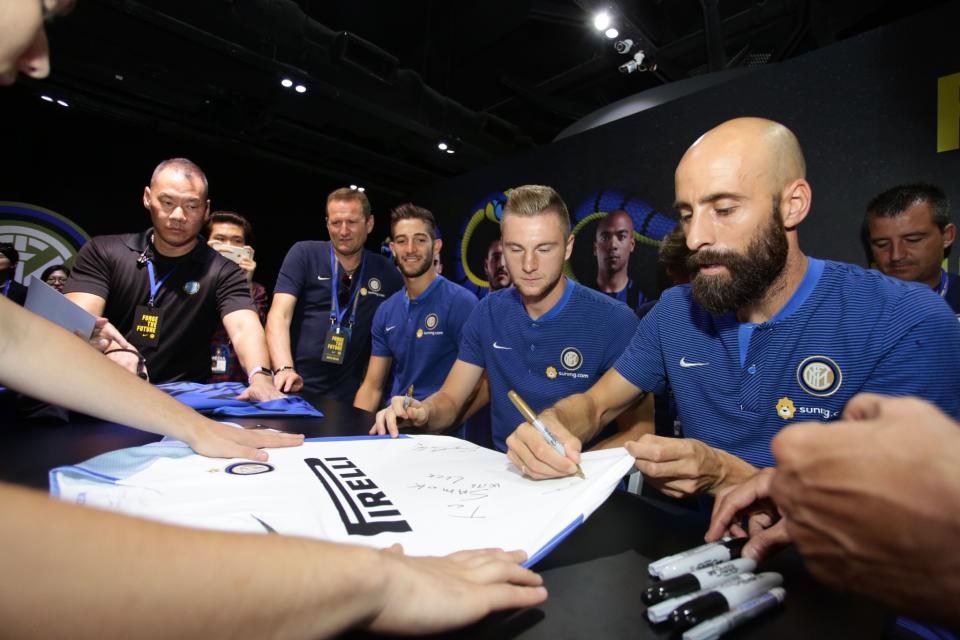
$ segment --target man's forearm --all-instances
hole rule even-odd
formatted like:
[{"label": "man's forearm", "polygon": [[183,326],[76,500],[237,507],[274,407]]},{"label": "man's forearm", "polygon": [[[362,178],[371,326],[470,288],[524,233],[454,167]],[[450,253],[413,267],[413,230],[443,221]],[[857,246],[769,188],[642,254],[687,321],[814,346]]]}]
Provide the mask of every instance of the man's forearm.
[{"label": "man's forearm", "polygon": [[598,413],[592,399],[586,394],[581,393],[566,397],[558,402],[552,407],[541,413],[545,417],[550,417],[562,424],[568,431],[582,442],[587,442],[598,432],[600,426]]},{"label": "man's forearm", "polygon": [[[84,341],[53,324],[20,308],[4,299],[0,300],[0,382],[25,394],[100,418],[190,442],[192,433],[206,426],[207,420],[191,409],[119,367]],[[84,374],[73,377],[68,385],[50,385],[49,381],[62,377],[62,362],[69,362],[72,368]],[[103,402],[105,390],[126,402]]]},{"label": "man's forearm", "polygon": [[[132,637],[146,634],[175,638],[314,638],[331,636],[372,617],[380,609],[387,580],[381,552],[282,536],[227,534],[180,528],[56,502],[34,492],[0,485],[3,505],[21,517],[4,519],[0,526],[0,547],[18,550],[5,558],[5,578],[0,585],[0,617],[4,618],[5,634],[20,638],[70,637],[79,638]],[[57,603],[57,615],[49,615],[48,603]],[[174,554],[155,553],[159,549],[174,549]]]},{"label": "man's forearm", "polygon": [[375,383],[372,383],[366,378],[358,390],[353,403],[355,407],[366,411],[373,412],[377,411],[380,407],[382,399],[382,388],[378,387]]},{"label": "man's forearm", "polygon": [[232,323],[227,326],[229,337],[234,346],[239,362],[244,370],[248,375],[258,367],[266,369],[271,369],[271,361],[262,327],[253,312],[249,312],[249,318],[244,318],[238,323]]},{"label": "man's forearm", "polygon": [[290,340],[290,327],[289,322],[284,322],[282,318],[278,319],[269,314],[266,326],[266,339],[270,357],[274,367],[278,368],[286,366],[294,366],[294,360],[292,354]]},{"label": "man's forearm", "polygon": [[453,425],[457,418],[461,413],[464,408],[446,393],[441,390],[424,399],[424,405],[428,405],[429,418],[425,428],[432,432],[440,432]]}]

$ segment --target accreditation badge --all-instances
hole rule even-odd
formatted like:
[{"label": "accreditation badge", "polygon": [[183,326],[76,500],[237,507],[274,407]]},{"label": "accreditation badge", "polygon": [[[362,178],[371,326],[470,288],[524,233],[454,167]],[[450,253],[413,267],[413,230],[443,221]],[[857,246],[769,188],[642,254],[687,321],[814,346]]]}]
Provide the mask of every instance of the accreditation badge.
[{"label": "accreditation badge", "polygon": [[343,364],[350,337],[350,329],[334,323],[329,329],[326,335],[322,357],[322,361],[333,364]]},{"label": "accreditation badge", "polygon": [[154,346],[158,344],[159,338],[159,333],[162,323],[162,312],[160,309],[151,307],[146,305],[138,305],[135,309],[135,313],[133,321],[133,333],[130,340],[139,347]]}]

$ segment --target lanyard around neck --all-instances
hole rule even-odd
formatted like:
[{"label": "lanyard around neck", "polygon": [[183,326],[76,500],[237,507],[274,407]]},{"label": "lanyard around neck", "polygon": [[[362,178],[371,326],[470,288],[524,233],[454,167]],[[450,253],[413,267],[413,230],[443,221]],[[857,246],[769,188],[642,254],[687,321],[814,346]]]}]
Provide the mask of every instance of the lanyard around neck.
[{"label": "lanyard around neck", "polygon": [[150,284],[150,296],[147,303],[149,307],[154,307],[155,305],[157,295],[162,285],[176,269],[176,266],[170,269],[161,279],[157,280],[154,266],[152,258],[148,258],[146,262]]},{"label": "lanyard around neck", "polygon": [[363,254],[361,254],[361,261],[351,302],[349,303],[347,307],[341,310],[338,295],[338,290],[339,278],[336,257],[331,242],[330,249],[332,294],[330,321],[340,326],[347,309],[351,309],[351,313],[348,326],[352,327],[355,321],[360,291],[361,287],[359,283],[363,283],[363,276],[365,265],[365,260]]}]

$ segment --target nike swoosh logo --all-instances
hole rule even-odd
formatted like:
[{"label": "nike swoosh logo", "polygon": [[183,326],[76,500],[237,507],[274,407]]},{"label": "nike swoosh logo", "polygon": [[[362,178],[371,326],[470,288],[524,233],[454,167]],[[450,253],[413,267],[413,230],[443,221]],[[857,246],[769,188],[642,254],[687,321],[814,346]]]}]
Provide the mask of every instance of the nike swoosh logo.
[{"label": "nike swoosh logo", "polygon": [[498,345],[496,341],[492,345],[494,349],[508,350],[512,350],[512,348],[510,347],[502,346]]},{"label": "nike swoosh logo", "polygon": [[696,367],[703,366],[707,366],[710,364],[706,362],[687,362],[683,356],[679,363],[681,367],[686,368]]},{"label": "nike swoosh logo", "polygon": [[331,279],[331,277],[329,277],[317,276],[317,279],[321,281],[326,281]]},{"label": "nike swoosh logo", "polygon": [[395,325],[384,328],[386,333],[392,330],[397,326]]}]

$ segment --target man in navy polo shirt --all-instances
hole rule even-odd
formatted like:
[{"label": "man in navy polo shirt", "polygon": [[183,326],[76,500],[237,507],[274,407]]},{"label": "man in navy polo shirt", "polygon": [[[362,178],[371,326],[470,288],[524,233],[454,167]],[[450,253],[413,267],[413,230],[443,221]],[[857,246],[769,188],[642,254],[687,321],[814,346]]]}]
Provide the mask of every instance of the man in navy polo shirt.
[{"label": "man in navy polo shirt", "polygon": [[478,301],[474,295],[436,273],[432,261],[443,245],[436,236],[436,224],[432,212],[409,203],[395,208],[391,213],[391,249],[406,285],[379,306],[374,317],[372,331],[372,352],[364,380],[354,399],[354,406],[371,412],[381,408],[385,383],[391,377],[390,396],[403,395],[412,387],[414,399],[423,399],[437,391],[442,385],[457,356],[463,326]]},{"label": "man in navy polo shirt", "polygon": [[267,341],[276,371],[274,380],[279,390],[296,392],[303,389],[346,401],[352,401],[363,379],[363,371],[370,354],[370,329],[375,311],[383,301],[401,288],[402,280],[394,265],[387,259],[365,249],[364,243],[375,225],[368,198],[358,190],[341,187],[327,197],[326,222],[331,241],[301,241],[293,245],[285,258],[279,274],[267,320]]},{"label": "man in navy polo shirt", "polygon": [[[512,190],[503,209],[501,227],[503,248],[513,287],[493,292],[480,301],[464,327],[458,358],[439,391],[422,401],[413,400],[405,409],[403,396],[393,396],[390,407],[379,412],[372,433],[397,434],[398,418],[409,424],[439,431],[452,425],[463,412],[485,371],[489,381],[494,446],[506,451],[506,439],[524,419],[506,396],[512,388],[537,412],[564,396],[587,389],[615,362],[627,344],[638,323],[632,310],[604,295],[577,284],[563,276],[563,263],[572,253],[573,243],[567,206],[553,188],[529,185]],[[653,429],[649,423],[635,424],[632,415],[625,414],[619,424],[626,430]],[[604,435],[599,430],[588,439],[588,445],[618,443],[622,435],[612,434],[606,442],[599,442]]]},{"label": "man in navy polo shirt", "polygon": [[868,246],[877,268],[886,275],[904,280],[925,284],[948,303],[956,314],[960,317],[960,276],[945,272],[941,265],[949,254],[956,237],[956,227],[950,220],[950,203],[943,190],[932,184],[911,184],[894,187],[876,196],[868,205],[862,228],[862,238]]},{"label": "man in navy polo shirt", "polygon": [[[848,399],[860,391],[924,397],[955,418],[960,417],[960,333],[950,309],[924,289],[850,265],[808,258],[800,250],[797,229],[811,207],[811,187],[805,179],[805,161],[795,136],[781,124],[757,118],[740,118],[720,125],[697,140],[685,154],[675,173],[676,203],[691,254],[692,284],[669,289],[644,319],[617,365],[586,393],[564,399],[542,415],[569,452],[597,432],[599,425],[647,392],[660,393],[668,384],[674,391],[686,439],[647,436],[626,445],[647,479],[666,493],[677,496],[739,484],[761,468],[773,465],[769,441],[788,423],[804,420],[832,420],[839,417]],[[572,474],[579,454],[563,457],[548,449],[531,425],[522,425],[508,442],[511,454],[537,478]]]}]

